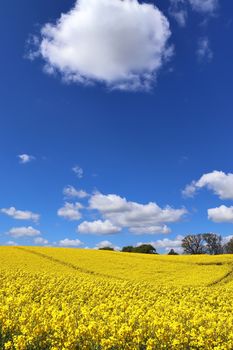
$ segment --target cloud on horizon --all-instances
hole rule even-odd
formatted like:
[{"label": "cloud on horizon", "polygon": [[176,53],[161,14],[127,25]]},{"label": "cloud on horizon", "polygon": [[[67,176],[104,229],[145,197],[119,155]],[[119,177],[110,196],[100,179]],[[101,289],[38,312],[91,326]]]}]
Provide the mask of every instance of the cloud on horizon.
[{"label": "cloud on horizon", "polygon": [[[183,252],[182,243],[184,236],[180,235],[177,235],[174,239],[170,239],[166,238],[150,242],[147,242],[147,243],[152,245],[157,249],[162,249],[166,251],[164,252],[168,252],[172,249],[174,249],[176,252],[181,253]],[[145,243],[142,242],[139,242],[138,241],[137,246]]]}]

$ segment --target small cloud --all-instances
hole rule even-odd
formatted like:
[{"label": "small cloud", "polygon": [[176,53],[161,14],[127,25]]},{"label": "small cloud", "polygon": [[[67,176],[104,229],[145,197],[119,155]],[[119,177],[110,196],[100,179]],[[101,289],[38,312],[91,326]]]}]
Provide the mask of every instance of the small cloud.
[{"label": "small cloud", "polygon": [[169,10],[169,14],[176,20],[180,27],[185,27],[186,25],[188,15],[186,3],[184,0],[170,0],[170,5],[171,3]]},{"label": "small cloud", "polygon": [[214,171],[210,173],[203,174],[200,179],[196,181],[192,181],[191,185],[187,185],[183,192],[184,195],[188,195],[190,197],[194,196],[197,191],[202,188],[206,188],[211,191],[215,194],[221,199],[233,199],[233,173],[229,173],[227,174],[222,171]]},{"label": "small cloud", "polygon": [[7,245],[12,246],[16,246],[19,244],[17,242],[10,240],[11,241],[7,241],[6,244]]},{"label": "small cloud", "polygon": [[14,227],[7,232],[10,236],[18,238],[25,237],[33,237],[41,234],[42,233],[38,230],[37,230],[30,226],[26,227]]},{"label": "small cloud", "polygon": [[162,226],[157,225],[159,226],[150,226],[134,227],[130,227],[129,231],[132,233],[139,235],[142,234],[146,234],[150,235],[157,234],[167,234],[171,232],[170,228],[166,225],[160,225]]},{"label": "small cloud", "polygon": [[30,211],[26,211],[18,210],[14,207],[9,207],[11,208],[4,208],[0,209],[0,212],[9,216],[15,219],[20,220],[31,220],[35,222],[38,222],[40,218],[40,215],[32,212]]},{"label": "small cloud", "polygon": [[201,62],[206,61],[210,62],[213,58],[213,53],[210,47],[209,39],[206,37],[201,37],[198,42],[197,55],[199,61]]},{"label": "small cloud", "polygon": [[103,220],[98,220],[91,222],[85,221],[80,224],[77,229],[79,233],[88,234],[107,235],[115,234],[120,232],[121,230],[121,228],[112,224],[109,220],[101,221]]},{"label": "small cloud", "polygon": [[89,196],[87,192],[83,190],[78,190],[76,189],[72,186],[69,185],[67,186],[63,189],[63,194],[65,197],[66,198],[71,198],[69,199],[76,198],[81,198],[79,199],[85,198]]},{"label": "small cloud", "polygon": [[75,165],[72,169],[72,170],[78,178],[82,178],[84,173],[83,169],[79,166],[77,165]]},{"label": "small cloud", "polygon": [[185,163],[189,161],[189,157],[185,156],[181,156],[179,159],[179,163],[181,164]]},{"label": "small cloud", "polygon": [[218,7],[218,0],[188,0],[191,6],[194,11],[199,12],[205,14],[213,14],[216,10]]},{"label": "small cloud", "polygon": [[47,239],[45,239],[42,237],[37,237],[34,239],[34,243],[37,245],[47,245],[49,243]]},{"label": "small cloud", "polygon": [[233,206],[228,207],[224,205],[222,205],[219,207],[208,209],[208,219],[211,220],[216,223],[233,223]]},{"label": "small cloud", "polygon": [[223,244],[227,244],[232,238],[233,240],[233,235],[229,235],[227,236],[223,236],[222,238],[222,242]]},{"label": "small cloud", "polygon": [[80,214],[80,209],[84,208],[83,207],[80,203],[77,202],[73,204],[73,203],[66,202],[64,206],[57,211],[57,215],[71,221],[80,220],[80,219],[82,216],[81,212]]},{"label": "small cloud", "polygon": [[59,246],[66,247],[78,247],[84,244],[78,239],[70,239],[66,238],[64,239],[59,241],[58,244]]},{"label": "small cloud", "polygon": [[35,157],[31,155],[25,154],[21,154],[17,156],[19,159],[19,163],[21,164],[25,164],[30,162],[36,159],[35,158]]},{"label": "small cloud", "polygon": [[189,197],[191,198],[195,196],[197,190],[195,181],[191,182],[193,183],[187,185],[183,191],[182,189],[182,195],[185,197]]},{"label": "small cloud", "polygon": [[113,248],[115,250],[120,250],[120,247],[115,245],[111,242],[107,240],[104,240],[96,244],[96,247],[95,245],[94,249],[98,249],[108,247]]}]

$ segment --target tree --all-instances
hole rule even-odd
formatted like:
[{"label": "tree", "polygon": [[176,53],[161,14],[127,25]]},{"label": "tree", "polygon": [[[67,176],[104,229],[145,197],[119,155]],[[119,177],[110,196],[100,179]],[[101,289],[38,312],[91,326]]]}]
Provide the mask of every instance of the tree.
[{"label": "tree", "polygon": [[205,247],[206,253],[210,254],[211,255],[215,255],[222,254],[223,252],[222,241],[222,237],[219,235],[212,233],[206,233],[202,235],[205,242]]},{"label": "tree", "polygon": [[233,254],[233,238],[232,238],[224,245],[224,249],[223,247],[225,253],[228,254]]},{"label": "tree", "polygon": [[134,248],[133,246],[126,246],[122,248],[122,252],[133,252]]},{"label": "tree", "polygon": [[103,250],[114,251],[114,248],[106,246],[106,247],[99,248],[99,250]]},{"label": "tree", "polygon": [[168,253],[168,255],[180,255],[175,251],[173,250],[175,249],[171,249]]},{"label": "tree", "polygon": [[143,244],[137,247],[135,247],[133,251],[137,253],[152,254],[157,254],[156,249],[150,244]]},{"label": "tree", "polygon": [[189,254],[204,254],[205,252],[205,243],[202,234],[199,234],[195,235],[189,235],[183,238],[182,243],[182,248],[184,249],[184,253]]},{"label": "tree", "polygon": [[136,253],[151,254],[157,254],[156,249],[150,244],[143,244],[141,245],[136,247],[130,246],[126,246],[122,248],[122,252],[132,252]]}]

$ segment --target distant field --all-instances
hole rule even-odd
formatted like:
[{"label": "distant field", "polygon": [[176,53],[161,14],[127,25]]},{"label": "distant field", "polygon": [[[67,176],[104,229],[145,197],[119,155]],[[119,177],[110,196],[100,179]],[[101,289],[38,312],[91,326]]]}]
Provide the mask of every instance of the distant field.
[{"label": "distant field", "polygon": [[218,350],[233,349],[233,255],[215,256],[163,256],[76,249],[21,247],[0,247],[0,349],[31,350],[63,350],[99,350],[104,349],[118,350],[123,349],[127,350],[180,349],[214,349]]}]

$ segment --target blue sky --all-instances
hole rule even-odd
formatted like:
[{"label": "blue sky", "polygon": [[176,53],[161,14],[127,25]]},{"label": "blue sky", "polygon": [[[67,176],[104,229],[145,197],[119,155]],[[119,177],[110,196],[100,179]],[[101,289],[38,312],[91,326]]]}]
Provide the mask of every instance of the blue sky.
[{"label": "blue sky", "polygon": [[[233,3],[225,0],[176,0],[148,2],[109,0],[50,1],[45,3],[38,0],[2,2],[0,16],[1,49],[0,63],[0,146],[1,176],[0,187],[0,244],[16,244],[94,247],[109,244],[120,247],[141,242],[152,242],[161,253],[172,247],[179,249],[181,239],[186,233],[215,232],[229,237],[233,232],[232,102],[233,60],[232,34],[233,30]],[[62,13],[66,15],[58,22]]]}]

